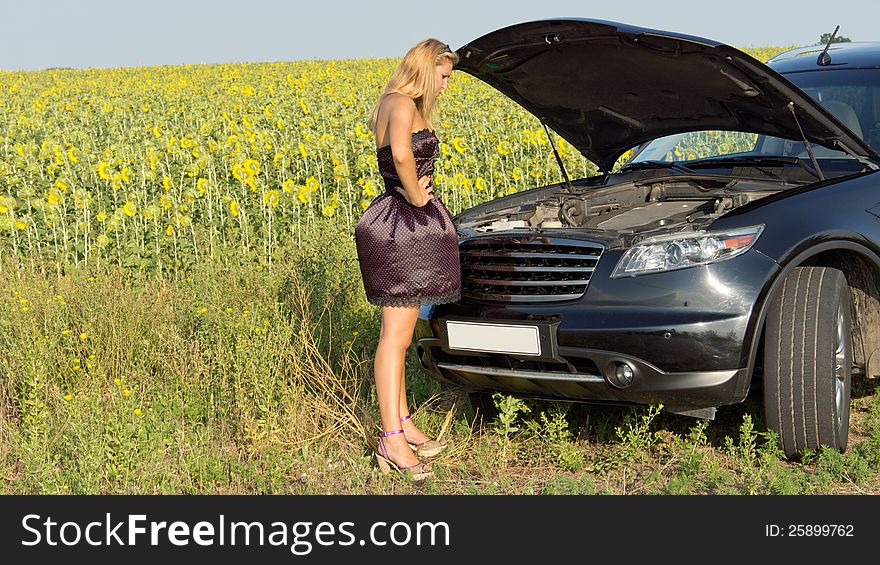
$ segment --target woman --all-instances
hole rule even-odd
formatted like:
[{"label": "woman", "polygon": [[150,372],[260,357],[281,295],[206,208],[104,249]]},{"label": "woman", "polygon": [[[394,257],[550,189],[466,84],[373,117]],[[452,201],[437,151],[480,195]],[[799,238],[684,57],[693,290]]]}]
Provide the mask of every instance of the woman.
[{"label": "woman", "polygon": [[418,455],[429,457],[440,452],[446,444],[432,439],[416,427],[408,412],[405,382],[405,356],[412,337],[420,305],[453,302],[460,298],[460,270],[457,235],[449,212],[435,194],[431,176],[435,159],[439,152],[439,141],[433,132],[432,117],[438,96],[445,90],[449,76],[459,57],[437,39],[426,39],[413,46],[402,59],[373,108],[369,122],[377,143],[377,162],[385,184],[385,192],[373,200],[358,222],[355,233],[358,257],[366,294],[370,302],[381,307],[381,329],[374,362],[376,389],[383,431],[379,436],[377,459],[383,471],[387,472],[393,467],[417,481],[431,475],[430,464],[420,461]]}]

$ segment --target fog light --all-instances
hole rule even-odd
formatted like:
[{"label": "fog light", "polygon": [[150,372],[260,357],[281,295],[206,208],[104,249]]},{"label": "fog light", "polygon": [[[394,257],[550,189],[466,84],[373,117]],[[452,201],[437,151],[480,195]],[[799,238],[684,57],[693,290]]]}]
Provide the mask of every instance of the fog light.
[{"label": "fog light", "polygon": [[610,384],[619,388],[625,388],[629,386],[633,383],[635,376],[633,368],[628,364],[621,362],[615,362],[613,365],[613,370],[608,372],[607,380],[608,380]]}]

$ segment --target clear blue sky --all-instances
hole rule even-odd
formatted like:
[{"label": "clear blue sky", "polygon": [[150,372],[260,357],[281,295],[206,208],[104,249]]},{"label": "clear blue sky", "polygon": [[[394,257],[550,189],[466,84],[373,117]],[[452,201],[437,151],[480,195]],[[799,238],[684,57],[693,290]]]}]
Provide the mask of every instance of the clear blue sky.
[{"label": "clear blue sky", "polygon": [[560,17],[580,17],[609,20],[705,37],[739,47],[815,44],[822,33],[830,33],[839,23],[841,35],[857,40],[880,40],[880,0],[653,0],[516,0],[496,1],[464,0],[383,0],[310,0],[303,2],[272,0],[0,0],[0,70],[35,70],[50,67],[128,67],[190,63],[257,62],[402,56],[413,43],[428,36],[444,40],[454,49],[491,30],[524,21]]}]

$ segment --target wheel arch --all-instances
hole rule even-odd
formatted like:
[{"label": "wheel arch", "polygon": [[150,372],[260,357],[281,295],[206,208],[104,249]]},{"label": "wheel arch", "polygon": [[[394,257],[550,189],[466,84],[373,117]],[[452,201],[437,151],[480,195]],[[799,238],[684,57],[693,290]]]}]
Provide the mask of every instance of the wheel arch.
[{"label": "wheel arch", "polygon": [[782,283],[795,267],[820,266],[840,269],[846,277],[851,296],[853,351],[853,363],[869,376],[880,375],[880,258],[870,249],[856,242],[843,240],[824,242],[800,253],[792,258],[777,272],[760,304],[750,343],[747,376],[743,396],[747,395],[753,379],[758,353],[762,346],[767,313],[772,302],[780,291]]}]

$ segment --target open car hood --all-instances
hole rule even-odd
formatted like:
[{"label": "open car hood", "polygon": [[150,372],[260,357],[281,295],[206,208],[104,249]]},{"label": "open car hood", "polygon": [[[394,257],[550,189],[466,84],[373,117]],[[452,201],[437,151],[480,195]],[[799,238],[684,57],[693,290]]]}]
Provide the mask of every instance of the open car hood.
[{"label": "open car hood", "polygon": [[[797,121],[810,141],[832,148],[839,144],[840,148],[877,161],[880,157],[872,149],[811,98],[776,72],[738,49],[706,39],[605,21],[581,19],[551,19],[518,24],[494,31],[457,49],[461,61],[455,68],[479,78],[526,108],[607,173],[625,151],[645,141],[671,134],[703,130],[743,131],[798,140],[802,139]],[[794,120],[791,103],[798,118]]]}]

